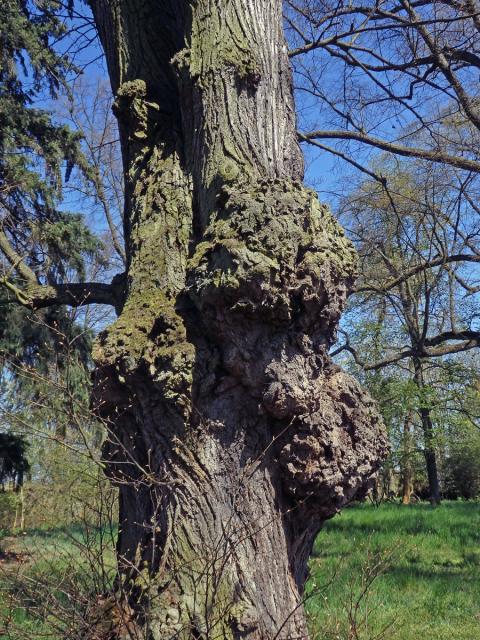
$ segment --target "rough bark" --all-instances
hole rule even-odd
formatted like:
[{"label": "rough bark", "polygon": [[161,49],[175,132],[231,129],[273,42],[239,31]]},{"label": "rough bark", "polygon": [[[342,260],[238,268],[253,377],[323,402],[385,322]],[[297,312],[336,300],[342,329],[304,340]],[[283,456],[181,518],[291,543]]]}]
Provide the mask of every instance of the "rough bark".
[{"label": "rough bark", "polygon": [[355,381],[330,362],[328,351],[355,272],[355,251],[330,213],[302,183],[303,165],[296,137],[291,81],[279,0],[118,0],[91,0],[92,7],[107,58],[121,134],[126,180],[125,230],[127,253],[125,299],[119,318],[99,339],[96,348],[95,404],[111,431],[104,452],[111,478],[120,486],[120,531],[118,547],[133,625],[141,637],[163,640],[169,638],[308,638],[301,601],[310,550],[321,524],[366,489],[386,450],[385,434],[373,403]]}]

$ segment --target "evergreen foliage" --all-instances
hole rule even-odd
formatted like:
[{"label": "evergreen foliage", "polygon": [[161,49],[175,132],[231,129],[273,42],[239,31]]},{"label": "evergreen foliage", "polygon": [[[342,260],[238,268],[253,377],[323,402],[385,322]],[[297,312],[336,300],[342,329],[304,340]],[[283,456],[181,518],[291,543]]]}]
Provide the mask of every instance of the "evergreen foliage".
[{"label": "evergreen foliage", "polygon": [[22,437],[9,433],[0,433],[0,485],[3,486],[6,481],[12,480],[17,488],[23,484],[24,475],[29,469],[29,464],[26,455],[27,443]]},{"label": "evergreen foliage", "polygon": [[[55,0],[5,0],[0,7],[0,243],[10,248],[33,273],[38,283],[51,285],[86,279],[88,260],[101,259],[102,242],[87,226],[81,214],[68,212],[62,207],[63,188],[75,166],[87,180],[91,177],[91,170],[81,150],[81,133],[56,120],[52,112],[38,105],[47,105],[68,90],[68,75],[75,71],[67,55],[62,54],[59,45],[69,32],[61,14],[65,7]],[[75,399],[87,401],[92,332],[77,324],[76,318],[69,315],[64,307],[54,307],[37,314],[16,304],[8,290],[2,286],[0,290],[0,358],[2,403],[10,415],[21,413],[22,419],[31,421],[45,403],[40,398],[55,397],[55,405],[61,415],[61,404]],[[21,286],[21,273],[14,275],[15,264],[7,256],[1,265],[4,277]],[[43,408],[37,418],[49,423]],[[49,383],[56,385],[56,394],[48,390]]]},{"label": "evergreen foliage", "polygon": [[79,214],[72,215],[59,210],[64,182],[68,180],[75,165],[88,177],[91,171],[80,149],[81,132],[73,132],[66,125],[56,122],[50,111],[36,107],[40,100],[46,101],[57,98],[60,92],[67,89],[67,79],[72,67],[68,57],[57,52],[55,45],[66,34],[66,27],[58,15],[59,2],[51,1],[5,0],[0,10],[0,229],[18,254],[23,258],[40,280],[52,284],[65,281],[67,271],[81,279],[85,277],[85,259],[100,253],[101,243],[87,227]]}]

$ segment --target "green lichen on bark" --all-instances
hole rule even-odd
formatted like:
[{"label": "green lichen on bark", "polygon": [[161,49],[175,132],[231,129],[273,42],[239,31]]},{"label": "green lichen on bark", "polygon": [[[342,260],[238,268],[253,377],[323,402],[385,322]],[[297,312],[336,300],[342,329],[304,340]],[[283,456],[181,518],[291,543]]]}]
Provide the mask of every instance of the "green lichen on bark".
[{"label": "green lichen on bark", "polygon": [[[258,175],[258,163],[242,140],[237,139],[238,129],[242,116],[238,111],[239,98],[253,110],[255,102],[249,99],[257,90],[265,71],[262,65],[261,49],[252,45],[249,21],[244,14],[249,12],[229,4],[222,6],[201,0],[192,6],[191,30],[184,49],[177,53],[171,60],[179,81],[180,94],[187,97],[187,102],[201,98],[204,113],[188,113],[189,127],[188,137],[202,139],[192,147],[190,157],[193,167],[194,179],[201,188],[199,206],[202,225],[207,223],[210,212],[214,207],[215,195],[224,184],[232,184],[240,179],[247,181]],[[195,157],[201,147],[204,151],[203,158]]]},{"label": "green lichen on bark", "polygon": [[132,288],[143,290],[152,286],[171,293],[181,291],[183,287],[192,219],[189,184],[178,170],[177,162],[162,161],[162,146],[151,150],[149,161],[140,170],[133,194],[135,214],[130,235],[130,242],[132,257],[129,273],[132,281]]},{"label": "green lichen on bark", "polygon": [[193,9],[192,26],[189,53],[189,70],[191,75],[201,86],[205,86],[214,81],[216,74],[231,70],[240,81],[254,80],[260,74],[260,66],[252,49],[251,42],[238,18],[234,7],[223,7],[212,10],[210,3],[200,0]]},{"label": "green lichen on bark", "polygon": [[215,215],[189,263],[188,285],[190,294],[202,309],[219,301],[232,312],[238,311],[270,319],[277,323],[290,322],[295,312],[295,300],[315,304],[320,309],[329,305],[328,296],[346,295],[346,289],[354,280],[356,269],[356,255],[352,245],[335,219],[327,208],[319,203],[316,194],[296,182],[276,179],[225,187],[219,198],[224,200],[223,208]]},{"label": "green lichen on bark", "polygon": [[194,347],[187,339],[183,321],[175,309],[175,301],[158,290],[150,289],[136,295],[130,296],[119,318],[97,341],[94,353],[94,358],[104,366],[112,366],[117,370],[120,383],[128,383],[132,377],[143,371],[149,376],[152,383],[162,391],[166,400],[179,402],[185,410],[190,404],[190,392],[194,354]]},{"label": "green lichen on bark", "polygon": [[146,100],[147,87],[143,79],[122,83],[117,95],[115,110],[122,126],[126,126],[130,132],[126,153],[130,159],[126,180],[126,188],[131,212],[127,240],[130,259],[126,281],[126,301],[118,320],[101,335],[96,346],[94,356],[100,367],[115,367],[121,384],[128,384],[139,371],[146,373],[152,382],[163,391],[166,400],[177,402],[183,411],[189,406],[189,392],[192,378],[193,346],[188,342],[183,321],[176,309],[176,296],[183,290],[192,219],[190,179],[183,170],[171,131],[159,125],[156,118],[157,105]]},{"label": "green lichen on bark", "polygon": [[130,138],[139,141],[146,140],[148,136],[148,128],[149,110],[158,111],[158,105],[147,101],[147,86],[144,80],[140,79],[124,82],[119,88],[112,109],[117,118],[127,120]]},{"label": "green lichen on bark", "polygon": [[[247,49],[242,49],[234,45],[228,36],[224,35],[225,41],[217,41],[213,33],[208,38],[196,43],[191,49],[185,50],[175,56],[175,62],[178,69],[182,65],[183,69],[188,71],[191,77],[199,87],[204,88],[214,81],[215,75],[222,72],[233,73],[240,81],[245,82],[257,83],[260,75],[260,67],[251,50]],[[202,52],[209,52],[203,57]]]}]

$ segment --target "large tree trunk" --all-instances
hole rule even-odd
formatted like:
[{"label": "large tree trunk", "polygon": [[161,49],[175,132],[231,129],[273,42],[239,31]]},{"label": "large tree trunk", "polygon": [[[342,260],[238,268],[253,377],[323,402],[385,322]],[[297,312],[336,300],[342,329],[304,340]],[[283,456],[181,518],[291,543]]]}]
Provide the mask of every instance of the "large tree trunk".
[{"label": "large tree trunk", "polygon": [[118,549],[135,626],[142,636],[157,640],[171,638],[308,638],[301,601],[310,550],[321,524],[367,487],[386,450],[385,435],[372,401],[351,378],[334,366],[327,356],[355,269],[354,250],[327,209],[302,185],[303,165],[296,137],[290,70],[282,31],[281,0],[118,0],[91,0],[92,7],[106,53],[120,127],[126,179],[125,229],[128,258],[124,303],[117,321],[99,339],[95,354],[97,364],[95,394],[97,410],[111,430],[105,453],[111,478],[120,485],[120,531]]}]

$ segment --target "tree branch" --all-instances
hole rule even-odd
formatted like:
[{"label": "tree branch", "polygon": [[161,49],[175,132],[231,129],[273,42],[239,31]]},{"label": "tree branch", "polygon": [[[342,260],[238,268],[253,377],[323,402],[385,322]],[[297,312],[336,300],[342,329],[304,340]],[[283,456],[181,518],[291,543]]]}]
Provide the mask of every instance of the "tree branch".
[{"label": "tree branch", "polygon": [[338,157],[350,164],[358,170],[366,174],[385,187],[387,183],[387,179],[383,176],[379,175],[363,166],[352,158],[340,151],[332,147],[323,144],[315,140],[310,140],[309,143],[314,146],[318,147],[318,148]]},{"label": "tree branch", "polygon": [[457,254],[449,256],[440,256],[434,259],[421,264],[416,265],[410,269],[404,272],[398,277],[382,285],[364,285],[352,290],[350,294],[368,292],[384,293],[394,288],[411,277],[423,271],[439,266],[455,262],[480,262],[480,256],[465,254]]},{"label": "tree branch", "polygon": [[308,133],[298,132],[298,139],[302,142],[313,144],[316,139],[331,139],[352,140],[364,143],[394,154],[402,156],[419,158],[431,161],[437,163],[445,164],[480,174],[480,162],[457,156],[452,156],[441,151],[433,151],[416,147],[409,147],[386,141],[360,132],[343,130],[320,130]]},{"label": "tree branch", "polygon": [[16,302],[29,308],[38,309],[59,305],[78,307],[91,304],[105,304],[115,307],[117,311],[121,308],[123,287],[123,275],[114,278],[110,284],[90,282],[57,284],[53,285],[27,284],[24,288],[20,288],[5,277],[0,279],[0,284],[6,287],[15,297]]},{"label": "tree branch", "polygon": [[[445,332],[424,340],[423,347],[417,350],[412,348],[406,347],[400,348],[397,353],[374,363],[367,363],[360,358],[356,349],[351,346],[349,338],[347,334],[343,332],[345,336],[345,343],[330,353],[330,357],[334,357],[345,351],[349,352],[352,356],[356,364],[361,367],[364,371],[373,371],[381,369],[410,357],[431,358],[442,357],[446,355],[463,352],[480,346],[480,331],[465,330],[456,332],[452,331]],[[448,344],[441,347],[436,346],[450,341],[460,341],[459,344]]]},{"label": "tree branch", "polygon": [[110,284],[106,283],[87,282],[79,283],[66,283],[42,285],[33,270],[24,262],[24,258],[17,253],[8,239],[4,231],[0,227],[0,251],[12,267],[12,271],[16,271],[25,284],[21,287],[11,281],[7,275],[0,277],[0,286],[3,286],[14,295],[16,302],[29,308],[38,309],[58,305],[64,305],[76,307],[92,304],[104,304],[112,306],[118,311],[123,304],[124,282],[124,274],[119,274],[114,277]]},{"label": "tree branch", "polygon": [[470,330],[464,330],[462,331],[449,331],[443,332],[431,338],[425,339],[424,343],[426,347],[429,347],[438,345],[448,341],[476,341],[477,345],[480,344],[480,331]]}]

